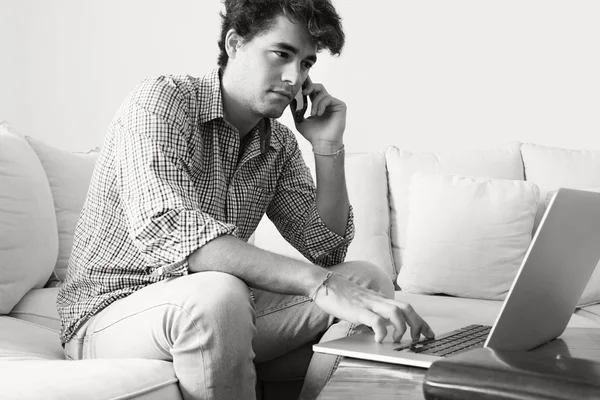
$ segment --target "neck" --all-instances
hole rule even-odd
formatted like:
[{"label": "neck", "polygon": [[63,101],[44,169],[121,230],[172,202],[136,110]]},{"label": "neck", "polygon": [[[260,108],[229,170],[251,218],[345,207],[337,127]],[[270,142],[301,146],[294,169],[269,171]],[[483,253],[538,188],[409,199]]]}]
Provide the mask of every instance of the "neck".
[{"label": "neck", "polygon": [[222,74],[221,83],[221,90],[223,106],[224,117],[226,121],[237,129],[241,138],[247,135],[256,125],[260,121],[260,117],[257,116],[244,106],[237,95],[236,90],[237,86],[231,74],[227,73],[226,67],[225,70]]}]

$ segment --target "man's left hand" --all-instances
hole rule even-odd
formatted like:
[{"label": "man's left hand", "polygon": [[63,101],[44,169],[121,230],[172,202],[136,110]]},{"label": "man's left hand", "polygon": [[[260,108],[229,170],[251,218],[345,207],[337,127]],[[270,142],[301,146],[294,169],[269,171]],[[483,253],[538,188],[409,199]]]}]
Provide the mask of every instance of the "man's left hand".
[{"label": "man's left hand", "polygon": [[310,142],[316,151],[331,152],[338,150],[343,145],[343,134],[345,129],[347,105],[344,102],[330,95],[322,84],[314,83],[308,78],[307,86],[303,91],[304,94],[309,96],[311,100],[310,116],[300,123],[296,125],[297,130]]}]

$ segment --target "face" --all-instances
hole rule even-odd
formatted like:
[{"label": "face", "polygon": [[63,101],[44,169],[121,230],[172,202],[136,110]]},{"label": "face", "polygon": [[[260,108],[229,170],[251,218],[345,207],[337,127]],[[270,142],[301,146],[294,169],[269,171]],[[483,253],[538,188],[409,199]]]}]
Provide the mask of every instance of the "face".
[{"label": "face", "polygon": [[230,86],[235,88],[232,94],[243,110],[257,117],[276,118],[280,117],[297,92],[308,75],[310,69],[316,61],[316,44],[312,39],[307,28],[303,25],[294,23],[284,16],[278,16],[270,29],[247,42],[241,41],[232,56],[231,52],[226,71],[234,84]]}]

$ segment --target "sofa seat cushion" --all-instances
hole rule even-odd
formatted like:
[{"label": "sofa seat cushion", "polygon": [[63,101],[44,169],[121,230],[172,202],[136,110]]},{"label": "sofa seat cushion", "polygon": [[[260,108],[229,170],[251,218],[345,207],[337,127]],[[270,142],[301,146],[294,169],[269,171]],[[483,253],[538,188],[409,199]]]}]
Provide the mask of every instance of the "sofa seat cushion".
[{"label": "sofa seat cushion", "polygon": [[[411,305],[419,315],[429,323],[436,334],[445,333],[436,329],[436,323],[445,326],[452,326],[457,328],[469,324],[476,324],[493,325],[502,308],[504,301],[462,298],[440,295],[433,295],[415,294],[399,291],[395,291],[395,299]],[[577,328],[600,328],[600,304],[590,307],[595,314],[596,320],[591,316],[582,314],[580,310],[574,314],[569,322],[568,327]]]},{"label": "sofa seat cushion", "polygon": [[116,399],[171,400],[182,399],[171,362],[155,360],[131,359],[105,360],[86,360],[78,361],[54,360],[0,361],[0,375],[4,383],[1,390],[3,399],[35,400],[42,399],[60,399],[99,400]]},{"label": "sofa seat cushion", "polygon": [[499,313],[503,303],[502,301],[492,300],[461,298],[442,295],[434,295],[416,294],[400,291],[395,291],[395,299],[412,305],[416,312],[426,320],[429,317],[447,317],[465,320],[466,319],[473,320],[473,323],[492,324]]},{"label": "sofa seat cushion", "polygon": [[172,363],[158,360],[128,359],[113,359],[70,361],[65,360],[63,350],[56,330],[27,321],[0,315],[0,373],[3,383],[1,393],[2,399],[40,399],[44,398],[67,399],[181,399],[180,394]]},{"label": "sofa seat cushion", "polygon": [[595,304],[589,306],[583,307],[577,310],[576,314],[580,316],[600,324],[600,304]]},{"label": "sofa seat cushion", "polygon": [[9,316],[50,328],[58,332],[60,329],[60,319],[56,307],[56,300],[59,287],[51,288],[33,289],[28,292],[12,310]]},{"label": "sofa seat cushion", "polygon": [[6,316],[0,316],[0,361],[41,359],[54,360],[60,360],[64,359],[64,355],[57,331],[53,329],[33,323],[15,318]]}]

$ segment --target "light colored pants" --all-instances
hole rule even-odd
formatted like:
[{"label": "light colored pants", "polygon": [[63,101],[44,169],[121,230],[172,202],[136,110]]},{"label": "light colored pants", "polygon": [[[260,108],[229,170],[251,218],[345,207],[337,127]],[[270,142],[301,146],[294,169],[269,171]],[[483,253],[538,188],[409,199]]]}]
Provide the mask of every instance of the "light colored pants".
[{"label": "light colored pants", "polygon": [[[280,357],[310,342],[331,340],[355,333],[354,325],[334,318],[322,311],[306,297],[277,294],[254,289],[255,297],[254,302],[245,283],[232,275],[212,271],[171,278],[148,286],[108,306],[86,322],[65,346],[65,355],[71,359],[116,358],[142,358],[172,361],[183,399],[255,400],[256,365]],[[393,297],[392,280],[379,268],[367,262],[348,262],[329,268],[360,285]],[[300,398],[304,400],[316,398],[337,367],[339,357],[315,353],[309,364]]]}]

